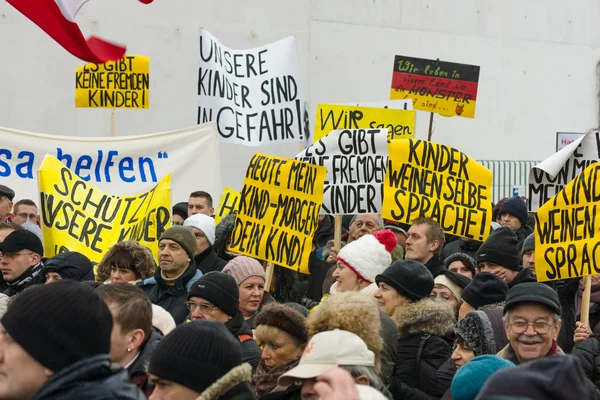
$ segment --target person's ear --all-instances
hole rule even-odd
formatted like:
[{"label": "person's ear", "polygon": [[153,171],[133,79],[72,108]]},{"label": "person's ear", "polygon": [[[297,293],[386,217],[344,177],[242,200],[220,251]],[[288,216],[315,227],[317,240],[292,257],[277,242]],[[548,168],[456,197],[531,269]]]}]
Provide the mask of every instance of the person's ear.
[{"label": "person's ear", "polygon": [[429,250],[433,253],[435,253],[438,248],[439,248],[440,242],[439,240],[435,240],[429,244]]},{"label": "person's ear", "polygon": [[361,375],[355,379],[356,384],[362,385],[369,386],[370,382],[368,376],[366,375]]},{"label": "person's ear", "polygon": [[145,336],[144,331],[140,329],[136,329],[131,332],[131,334],[128,345],[128,350],[131,349],[137,349],[141,347],[144,342]]}]

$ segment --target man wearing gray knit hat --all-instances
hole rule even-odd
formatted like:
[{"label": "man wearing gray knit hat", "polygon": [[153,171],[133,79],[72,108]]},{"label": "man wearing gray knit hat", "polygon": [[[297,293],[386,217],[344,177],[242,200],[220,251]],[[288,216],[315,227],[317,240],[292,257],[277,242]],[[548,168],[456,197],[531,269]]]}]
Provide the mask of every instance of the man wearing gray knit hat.
[{"label": "man wearing gray knit hat", "polygon": [[176,226],[170,228],[161,235],[158,254],[159,266],[155,271],[154,276],[138,283],[153,304],[160,306],[169,312],[177,324],[183,323],[188,313],[187,308],[185,304],[188,290],[203,274],[198,270],[194,261],[194,255],[196,247],[196,240],[190,227]]},{"label": "man wearing gray knit hat", "polygon": [[527,237],[523,243],[523,246],[521,252],[521,256],[522,264],[523,268],[529,269],[534,276],[536,276],[535,269],[535,264],[534,260],[535,256],[535,239],[534,232]]}]

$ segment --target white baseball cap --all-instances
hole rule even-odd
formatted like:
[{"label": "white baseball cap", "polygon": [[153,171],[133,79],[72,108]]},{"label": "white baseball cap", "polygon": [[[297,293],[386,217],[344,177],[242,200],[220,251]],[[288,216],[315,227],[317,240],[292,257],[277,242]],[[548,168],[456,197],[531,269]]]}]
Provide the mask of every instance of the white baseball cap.
[{"label": "white baseball cap", "polygon": [[363,366],[374,367],[375,363],[375,357],[373,352],[369,350],[366,344],[360,337],[353,333],[337,329],[332,331],[321,332],[313,336],[307,345],[298,366],[292,369],[280,377],[278,383],[283,386],[289,386],[299,379],[310,379],[318,377],[333,367],[342,366]]}]

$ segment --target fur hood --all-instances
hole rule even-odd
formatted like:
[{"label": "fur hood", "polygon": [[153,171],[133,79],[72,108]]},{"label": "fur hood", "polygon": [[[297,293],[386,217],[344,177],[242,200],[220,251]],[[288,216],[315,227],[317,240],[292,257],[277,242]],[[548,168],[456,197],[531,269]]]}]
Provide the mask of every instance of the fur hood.
[{"label": "fur hood", "polygon": [[[247,383],[251,381],[252,371],[252,367],[247,362],[236,367],[224,375],[205,390],[196,400],[238,399],[243,399],[252,398],[252,393]],[[244,383],[246,383],[245,385],[237,386]],[[231,391],[235,388],[237,390]]]},{"label": "fur hood", "polygon": [[392,318],[398,327],[399,339],[413,335],[420,335],[425,334],[443,337],[452,334],[456,321],[453,310],[447,302],[437,301],[428,298],[412,303],[404,303],[398,306],[393,314]]},{"label": "fur hood", "polygon": [[152,277],[155,273],[156,265],[152,254],[149,249],[134,241],[124,241],[115,244],[107,251],[100,262],[97,267],[97,280],[103,282],[110,279],[111,267],[107,261],[116,253],[120,250],[123,250],[133,255],[133,263],[139,275],[142,280]]},{"label": "fur hood", "polygon": [[372,295],[368,295],[357,292],[344,292],[329,297],[326,301],[321,303],[308,317],[308,337],[310,338],[316,334],[322,332],[337,329],[344,330],[355,334],[361,338],[367,346],[375,354],[376,366],[378,368],[380,354],[383,347],[383,340],[381,334],[381,321],[380,312],[376,300]]},{"label": "fur hood", "polygon": [[497,303],[496,303],[485,305],[477,309],[480,310],[485,310],[504,309],[505,302],[499,302]]}]

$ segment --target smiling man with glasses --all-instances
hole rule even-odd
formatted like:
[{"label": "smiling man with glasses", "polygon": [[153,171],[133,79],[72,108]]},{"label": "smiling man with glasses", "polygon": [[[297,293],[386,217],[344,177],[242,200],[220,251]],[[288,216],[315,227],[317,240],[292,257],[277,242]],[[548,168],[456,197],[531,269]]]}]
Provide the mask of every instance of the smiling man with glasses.
[{"label": "smiling man with glasses", "polygon": [[6,283],[9,287],[4,294],[11,296],[20,293],[28,287],[37,284],[43,283],[44,279],[43,268],[41,261],[43,254],[43,246],[41,240],[32,232],[25,230],[18,230],[9,234],[0,245],[0,269]]},{"label": "smiling man with glasses", "polygon": [[503,322],[509,343],[497,356],[513,361],[516,365],[555,354],[564,354],[563,350],[557,345],[556,340],[562,324],[560,317],[562,311],[558,295],[554,290],[545,284],[534,282],[518,284],[509,290],[505,302]]}]

